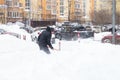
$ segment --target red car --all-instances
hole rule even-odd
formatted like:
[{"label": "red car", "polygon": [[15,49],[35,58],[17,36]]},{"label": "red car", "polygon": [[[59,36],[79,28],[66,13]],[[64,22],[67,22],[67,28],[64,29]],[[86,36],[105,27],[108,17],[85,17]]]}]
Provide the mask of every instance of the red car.
[{"label": "red car", "polygon": [[[109,34],[111,35],[104,36],[102,39],[102,43],[112,43],[113,34]],[[117,31],[115,34],[115,42],[116,44],[120,44],[120,31]]]}]

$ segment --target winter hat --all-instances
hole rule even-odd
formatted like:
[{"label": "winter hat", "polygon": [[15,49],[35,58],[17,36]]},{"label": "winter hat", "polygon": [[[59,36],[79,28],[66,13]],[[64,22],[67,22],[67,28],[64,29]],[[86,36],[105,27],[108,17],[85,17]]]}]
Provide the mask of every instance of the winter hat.
[{"label": "winter hat", "polygon": [[51,28],[48,26],[47,25],[46,31],[47,31],[51,32]]}]

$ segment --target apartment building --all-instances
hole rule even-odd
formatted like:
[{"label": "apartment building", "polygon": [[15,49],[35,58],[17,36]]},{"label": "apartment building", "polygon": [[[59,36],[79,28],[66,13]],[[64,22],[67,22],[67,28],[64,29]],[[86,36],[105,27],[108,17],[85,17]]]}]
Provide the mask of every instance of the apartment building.
[{"label": "apartment building", "polygon": [[31,8],[30,11],[31,17],[30,15],[31,19],[32,20],[36,21],[41,20],[41,9],[42,11],[41,6],[41,0],[31,0],[31,1],[30,5],[31,3],[30,8]]},{"label": "apartment building", "polygon": [[83,23],[87,23],[91,22],[91,16],[90,14],[91,10],[91,6],[90,8],[91,4],[90,0],[82,0],[82,16],[81,20]]},{"label": "apartment building", "polygon": [[[93,21],[93,17],[95,12],[97,12],[101,10],[105,10],[110,13],[112,12],[112,4],[111,0],[6,0],[5,4],[9,7],[7,7],[8,17],[5,21],[11,22],[28,20],[39,21],[59,21],[57,22],[67,21],[76,22],[85,23]],[[116,0],[116,12],[120,12],[120,1],[118,0]],[[1,0],[1,2],[2,4],[5,0]],[[1,20],[3,21],[2,18]],[[2,9],[1,11],[3,11]]]},{"label": "apartment building", "polygon": [[43,0],[38,0],[37,3],[38,7],[37,5],[37,19],[38,21],[42,20],[42,5],[41,1]]},{"label": "apartment building", "polygon": [[120,24],[120,0],[116,0],[116,24]]},{"label": "apartment building", "polygon": [[120,0],[116,0],[116,12],[119,12],[120,15]]},{"label": "apartment building", "polygon": [[8,18],[7,16],[7,22],[11,22],[22,21],[23,19],[23,7],[21,3],[19,2],[22,0],[6,0],[7,10],[7,14]]},{"label": "apartment building", "polygon": [[51,3],[51,20],[57,21],[57,15],[56,17],[57,13],[57,1],[56,0],[52,0]]},{"label": "apartment building", "polygon": [[56,0],[46,0],[46,20],[56,20]]},{"label": "apartment building", "polygon": [[[57,5],[56,0],[38,0],[38,4],[39,2],[38,6],[39,4],[38,9],[38,10],[41,15],[40,21],[41,20],[42,21],[55,20],[56,18],[56,3]],[[32,6],[34,6],[33,4]]]},{"label": "apartment building", "polygon": [[82,9],[81,4],[81,0],[57,0],[57,16],[56,14],[57,18],[57,21],[61,22],[62,21],[67,21],[76,22],[80,22],[81,18],[81,14],[82,10],[81,12]]},{"label": "apartment building", "polygon": [[42,10],[42,15],[41,13],[42,20],[46,20],[47,19],[46,15],[47,17],[46,9],[47,5],[46,7],[46,0],[41,0],[42,6],[41,4],[42,8],[41,6]]},{"label": "apartment building", "polygon": [[0,24],[4,24],[8,21],[6,20],[7,14],[7,5],[5,5],[5,1],[4,0],[0,0]]},{"label": "apartment building", "polygon": [[[89,15],[90,11],[89,13],[90,10],[89,7],[90,5],[89,0],[1,0],[1,3],[5,2],[4,3],[6,6],[7,4],[6,12],[6,16],[9,16],[5,18],[7,22],[14,22],[18,21],[27,22],[31,22],[28,20],[37,21],[56,21],[60,22],[67,21],[77,22],[81,22],[83,20],[80,18],[85,17],[86,19],[86,16],[91,16]],[[3,11],[2,9],[1,11]]]},{"label": "apartment building", "polygon": [[82,13],[81,0],[69,0],[69,6],[68,10],[69,8],[69,13],[68,17],[69,21],[75,22],[79,22],[80,24]]},{"label": "apartment building", "polygon": [[94,0],[90,0],[90,15],[91,23],[94,19],[93,20],[94,17],[94,7],[95,5]]},{"label": "apartment building", "polygon": [[68,0],[57,0],[57,7],[56,11],[57,9],[56,13],[57,11],[56,17],[58,22],[67,21],[68,21],[68,14],[69,16],[68,9]]}]

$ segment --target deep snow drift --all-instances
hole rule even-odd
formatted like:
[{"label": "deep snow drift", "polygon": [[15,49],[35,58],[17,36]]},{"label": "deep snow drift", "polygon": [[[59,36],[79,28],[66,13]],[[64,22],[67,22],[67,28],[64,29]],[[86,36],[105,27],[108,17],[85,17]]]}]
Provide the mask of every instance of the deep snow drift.
[{"label": "deep snow drift", "polygon": [[[35,42],[31,42],[31,40],[27,38],[27,40],[22,40],[10,35],[0,35],[0,80],[120,80],[120,75],[119,77],[120,71],[120,45],[106,44],[101,43],[100,40],[102,36],[106,34],[107,33],[99,33],[101,34],[96,34],[94,39],[80,39],[80,42],[76,41],[61,41],[61,51],[52,51],[51,49],[52,54],[49,55],[41,51],[40,51],[38,46]],[[59,40],[56,40],[56,42],[53,46],[58,49],[59,47]],[[26,33],[25,34],[29,35],[26,37],[30,37],[30,35]],[[11,28],[8,30],[12,30],[12,27],[8,26]],[[14,30],[17,32],[15,28]]]},{"label": "deep snow drift", "polygon": [[[49,55],[39,50],[39,48],[37,44],[33,42],[22,40],[19,39],[9,35],[0,35],[0,80],[119,80],[120,78],[119,73],[120,75],[120,56],[119,52],[120,46],[118,45],[107,44],[103,44],[97,41],[95,41],[92,39],[82,39],[81,38],[80,43],[77,41],[61,41],[61,51],[50,51],[53,53]],[[57,41],[56,39],[56,44],[52,45],[56,48],[58,48],[58,44],[59,40]]]}]

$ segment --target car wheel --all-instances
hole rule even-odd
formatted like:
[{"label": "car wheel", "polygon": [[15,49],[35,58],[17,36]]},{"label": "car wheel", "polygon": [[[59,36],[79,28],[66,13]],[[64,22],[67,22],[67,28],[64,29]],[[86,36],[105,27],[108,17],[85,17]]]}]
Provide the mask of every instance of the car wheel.
[{"label": "car wheel", "polygon": [[109,39],[105,39],[104,38],[103,43],[111,43],[111,40]]}]

